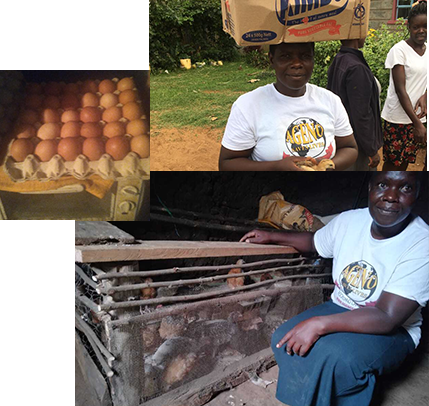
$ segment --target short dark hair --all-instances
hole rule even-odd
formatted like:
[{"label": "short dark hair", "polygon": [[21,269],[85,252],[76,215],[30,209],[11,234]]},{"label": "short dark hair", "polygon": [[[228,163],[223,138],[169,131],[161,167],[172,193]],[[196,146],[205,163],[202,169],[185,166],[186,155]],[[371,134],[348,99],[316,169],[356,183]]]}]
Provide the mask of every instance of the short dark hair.
[{"label": "short dark hair", "polygon": [[[273,57],[275,53],[275,49],[280,45],[281,45],[281,42],[280,44],[271,44],[269,47],[269,52]],[[314,53],[315,43],[313,42],[309,43],[312,44],[313,53]]]},{"label": "short dark hair", "polygon": [[411,8],[411,9],[408,16],[408,23],[410,23],[410,20],[415,17],[422,14],[426,15],[427,13],[427,5],[426,1],[422,1],[420,2]]}]

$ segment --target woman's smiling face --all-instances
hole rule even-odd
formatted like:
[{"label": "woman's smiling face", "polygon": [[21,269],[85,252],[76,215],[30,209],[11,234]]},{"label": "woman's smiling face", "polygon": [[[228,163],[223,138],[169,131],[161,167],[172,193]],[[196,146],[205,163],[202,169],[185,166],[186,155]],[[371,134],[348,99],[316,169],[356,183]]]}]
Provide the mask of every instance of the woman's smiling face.
[{"label": "woman's smiling face", "polygon": [[373,177],[370,182],[369,189],[369,210],[375,224],[379,227],[392,229],[396,228],[400,230],[410,214],[418,196],[419,186],[416,175],[412,172],[392,172],[381,172]]},{"label": "woman's smiling face", "polygon": [[305,92],[305,87],[311,77],[314,65],[314,43],[283,43],[276,46],[273,55],[270,51],[269,57],[276,74],[276,89],[281,93],[288,96],[295,97],[302,96]]}]

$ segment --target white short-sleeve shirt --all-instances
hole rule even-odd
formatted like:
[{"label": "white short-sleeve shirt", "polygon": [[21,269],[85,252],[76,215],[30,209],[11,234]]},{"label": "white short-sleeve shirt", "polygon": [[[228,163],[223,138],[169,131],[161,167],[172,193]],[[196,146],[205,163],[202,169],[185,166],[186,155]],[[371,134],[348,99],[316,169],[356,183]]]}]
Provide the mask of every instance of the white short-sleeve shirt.
[{"label": "white short-sleeve shirt", "polygon": [[235,151],[239,151],[254,148],[250,158],[255,161],[273,161],[280,160],[288,156],[297,156],[319,158],[333,158],[336,151],[335,136],[341,137],[352,135],[353,131],[350,125],[347,113],[339,97],[330,91],[311,84],[307,84],[305,95],[298,97],[289,97],[278,92],[273,83],[258,88],[239,97],[232,107],[222,142],[225,148]]},{"label": "white short-sleeve shirt", "polygon": [[[422,321],[421,308],[425,306],[429,298],[429,226],[419,217],[415,217],[401,233],[391,238],[380,240],[374,239],[371,234],[372,219],[367,208],[344,212],[335,218],[327,225],[315,233],[314,240],[316,250],[322,257],[333,258],[333,277],[335,288],[332,297],[333,302],[340,306],[350,309],[375,305],[380,295],[384,291],[418,302],[420,306],[416,311],[403,325],[410,335],[417,347],[421,334],[420,328]],[[351,314],[349,323],[353,323],[353,318]]]},{"label": "white short-sleeve shirt", "polygon": [[[393,67],[397,65],[404,65],[405,75],[405,85],[406,91],[410,99],[412,105],[414,108],[418,100],[425,92],[427,87],[427,57],[426,52],[421,56],[409,45],[403,40],[391,47],[385,62],[385,67],[390,70],[390,74],[389,85],[386,100],[381,115],[382,118],[392,123],[399,124],[411,124],[412,122],[406,113],[401,104],[395,89],[392,72]],[[420,120],[426,123],[426,116]]]}]

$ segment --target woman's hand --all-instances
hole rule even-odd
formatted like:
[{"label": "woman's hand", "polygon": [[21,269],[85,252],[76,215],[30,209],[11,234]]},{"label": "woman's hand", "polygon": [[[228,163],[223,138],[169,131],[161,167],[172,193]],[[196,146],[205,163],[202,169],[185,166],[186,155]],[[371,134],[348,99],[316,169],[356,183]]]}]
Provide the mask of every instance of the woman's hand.
[{"label": "woman's hand", "polygon": [[319,317],[313,317],[298,324],[283,337],[275,347],[279,348],[286,343],[286,352],[290,355],[294,353],[300,356],[304,356],[318,339],[319,339],[322,334],[322,324]]},{"label": "woman's hand", "polygon": [[[419,98],[415,106],[415,108],[414,110],[418,118],[422,118],[427,116],[427,93],[424,94],[424,95]],[[420,112],[418,115],[417,112],[420,107]]]},{"label": "woman's hand", "polygon": [[413,133],[414,138],[416,142],[421,143],[426,143],[427,137],[427,131],[425,127],[422,123],[416,123],[418,124],[414,126]]},{"label": "woman's hand", "polygon": [[240,242],[246,242],[260,244],[268,244],[273,241],[271,239],[272,233],[270,232],[255,229],[249,232],[243,236],[240,240]]}]

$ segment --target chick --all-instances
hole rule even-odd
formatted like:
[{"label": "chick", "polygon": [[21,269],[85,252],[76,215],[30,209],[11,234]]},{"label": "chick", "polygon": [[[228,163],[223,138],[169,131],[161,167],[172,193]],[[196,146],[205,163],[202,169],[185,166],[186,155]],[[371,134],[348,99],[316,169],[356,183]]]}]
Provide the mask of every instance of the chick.
[{"label": "chick", "polygon": [[[141,288],[142,295],[142,299],[144,300],[154,298],[156,295],[156,289],[152,287]],[[144,281],[144,283],[151,283],[154,281],[150,278],[146,278]]]},{"label": "chick", "polygon": [[335,165],[333,161],[329,159],[323,159],[317,164],[315,164],[312,160],[297,162],[296,163],[297,166],[306,171],[324,171],[333,170],[335,169]]},{"label": "chick", "polygon": [[[235,278],[228,278],[227,280],[227,284],[229,288],[234,289],[238,287],[240,287],[244,285],[244,277],[239,277]],[[228,273],[228,275],[235,274],[241,274],[241,268],[232,268]],[[240,259],[241,260],[238,260],[236,264],[239,265],[243,265],[244,261]]]},{"label": "chick", "polygon": [[273,279],[274,278],[270,275],[272,274],[266,273],[265,273],[261,275],[260,282],[263,282],[264,281]]}]

